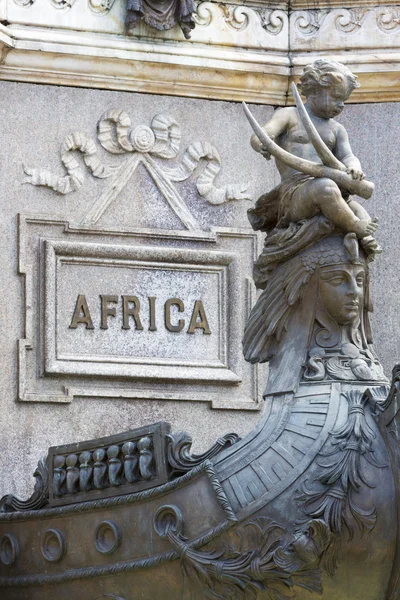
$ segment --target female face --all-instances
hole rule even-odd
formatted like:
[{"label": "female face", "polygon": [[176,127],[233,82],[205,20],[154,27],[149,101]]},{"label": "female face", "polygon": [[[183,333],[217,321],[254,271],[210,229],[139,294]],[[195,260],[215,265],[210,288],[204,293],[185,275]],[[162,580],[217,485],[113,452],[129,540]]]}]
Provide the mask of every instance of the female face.
[{"label": "female face", "polygon": [[364,295],[365,269],[362,265],[342,264],[322,268],[320,275],[320,297],[325,309],[332,318],[340,325],[347,325],[355,321],[360,315]]}]

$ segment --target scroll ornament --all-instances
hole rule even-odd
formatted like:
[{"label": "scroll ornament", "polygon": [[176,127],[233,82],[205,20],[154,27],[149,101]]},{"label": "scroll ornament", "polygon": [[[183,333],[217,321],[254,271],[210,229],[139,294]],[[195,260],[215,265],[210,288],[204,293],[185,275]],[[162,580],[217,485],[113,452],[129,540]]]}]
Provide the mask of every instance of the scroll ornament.
[{"label": "scroll ornament", "polygon": [[33,475],[35,478],[35,486],[32,495],[26,500],[22,500],[11,494],[7,494],[0,499],[0,512],[10,512],[28,510],[36,510],[41,508],[48,503],[49,477],[47,457],[42,457],[39,461],[36,469]]},{"label": "scroll ornament", "polygon": [[365,19],[369,12],[368,8],[362,7],[361,8],[343,9],[339,12],[338,16],[335,19],[335,26],[338,31],[345,33],[351,33],[360,29]]},{"label": "scroll ornament", "polygon": [[191,450],[192,442],[191,436],[186,432],[178,432],[168,436],[169,440],[168,451],[168,461],[173,471],[174,475],[186,473],[206,460],[210,460],[215,456],[223,449],[231,446],[241,439],[236,433],[231,433],[219,438],[209,450],[201,454],[192,454]]},{"label": "scroll ornament", "polygon": [[[97,125],[97,140],[106,151],[114,155],[130,155],[143,161],[164,194],[174,195],[173,183],[185,181],[191,177],[201,161],[206,161],[206,166],[197,177],[196,186],[199,194],[214,206],[233,200],[249,200],[248,184],[230,185],[219,188],[213,184],[221,168],[221,160],[218,152],[214,146],[207,142],[194,142],[187,147],[178,164],[170,167],[165,167],[153,158],[168,160],[177,158],[180,150],[181,128],[174,118],[168,115],[158,114],[152,119],[151,126],[141,125],[131,130],[131,119],[124,110],[112,109],[102,115]],[[130,168],[127,162],[117,165],[105,165],[98,155],[98,147],[94,141],[81,132],[75,132],[65,138],[61,146],[61,160],[68,174],[60,176],[45,169],[24,167],[26,176],[22,182],[38,186],[46,186],[61,194],[67,194],[79,190],[84,182],[84,170],[73,153],[77,151],[81,154],[86,167],[94,177],[101,179],[113,178],[109,194],[119,193],[126,184],[135,167]],[[89,221],[94,222],[100,217],[90,215]],[[186,224],[189,229],[193,229],[190,218]],[[184,201],[179,197],[179,203]]]},{"label": "scroll ornament", "polygon": [[400,27],[400,10],[398,6],[388,6],[380,8],[377,14],[377,24],[379,28],[384,32],[389,32],[389,33],[397,31]]},{"label": "scroll ornament", "polygon": [[[260,23],[263,29],[272,35],[279,35],[285,24],[286,13],[283,10],[267,8],[255,9],[244,6],[230,5],[218,5],[224,16],[225,23],[232,29],[238,31],[243,31],[249,28],[254,28]],[[213,17],[213,13],[216,9],[209,3],[204,2],[198,6],[196,17],[196,23],[202,26],[209,26]]]},{"label": "scroll ornament", "polygon": [[295,13],[294,20],[294,26],[298,31],[300,33],[306,36],[310,36],[314,35],[318,32],[329,13],[329,9],[315,10],[307,10],[299,11]]}]

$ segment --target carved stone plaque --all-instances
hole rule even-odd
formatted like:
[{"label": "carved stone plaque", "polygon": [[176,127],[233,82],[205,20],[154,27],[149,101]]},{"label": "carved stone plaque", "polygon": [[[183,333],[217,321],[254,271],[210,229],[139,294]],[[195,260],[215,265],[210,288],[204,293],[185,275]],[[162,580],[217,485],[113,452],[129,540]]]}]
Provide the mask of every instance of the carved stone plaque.
[{"label": "carved stone plaque", "polygon": [[228,287],[235,283],[238,257],[233,253],[199,251],[183,249],[140,247],[45,241],[45,373],[119,376],[143,379],[223,381],[229,383],[238,383],[242,380],[232,369],[235,360],[227,339],[226,322],[235,328],[237,307],[228,313]]},{"label": "carved stone plaque", "polygon": [[28,401],[69,402],[75,396],[85,397],[184,399],[208,401],[220,408],[258,409],[257,367],[245,363],[242,359],[240,337],[251,302],[252,288],[248,275],[256,252],[257,238],[250,231],[224,228],[203,232],[134,229],[125,231],[106,229],[96,226],[74,226],[62,219],[20,216],[20,272],[25,278],[25,297],[26,335],[19,343],[19,400]]}]

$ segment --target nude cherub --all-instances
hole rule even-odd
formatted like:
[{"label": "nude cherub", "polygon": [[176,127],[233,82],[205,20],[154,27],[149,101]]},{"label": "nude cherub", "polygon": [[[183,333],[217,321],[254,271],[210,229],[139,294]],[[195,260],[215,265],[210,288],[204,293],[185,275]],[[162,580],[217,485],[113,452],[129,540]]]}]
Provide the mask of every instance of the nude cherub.
[{"label": "nude cherub", "polygon": [[[333,180],[325,177],[315,178],[300,172],[276,159],[276,164],[281,176],[281,184],[270,192],[260,197],[255,207],[249,211],[249,217],[254,229],[269,230],[275,226],[286,227],[291,222],[297,222],[322,214],[331,221],[336,228],[346,232],[353,232],[368,245],[378,248],[376,243],[371,236],[377,228],[377,219],[372,220],[364,208],[356,201],[350,198],[349,192],[340,188]],[[305,108],[320,137],[333,154],[347,169],[347,173],[355,180],[364,180],[364,175],[360,162],[351,149],[346,129],[334,119],[344,109],[344,102],[355,88],[359,87],[355,76],[343,65],[334,61],[320,59],[305,68],[298,87],[306,98]],[[263,128],[272,140],[279,146],[293,155],[314,162],[322,162],[309,138],[296,107],[286,107],[276,111],[271,119]],[[257,136],[253,135],[251,139],[251,146],[269,160],[272,156],[262,145]]]}]

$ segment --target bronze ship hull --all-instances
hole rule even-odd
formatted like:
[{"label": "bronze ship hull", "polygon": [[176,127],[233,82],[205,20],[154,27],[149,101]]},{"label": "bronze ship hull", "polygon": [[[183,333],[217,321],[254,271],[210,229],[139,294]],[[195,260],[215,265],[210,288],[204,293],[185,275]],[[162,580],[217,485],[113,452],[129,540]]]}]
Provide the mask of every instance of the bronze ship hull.
[{"label": "bronze ship hull", "polygon": [[[166,470],[166,482],[140,491],[133,491],[144,482],[132,482],[130,493],[119,494],[117,486],[82,493],[78,485],[73,493],[57,498],[50,492],[50,503],[57,504],[33,510],[11,510],[14,498],[2,499],[10,512],[0,513],[1,562],[0,577],[1,597],[8,600],[82,599],[227,598],[308,598],[318,593],[328,600],[394,600],[400,597],[397,580],[398,564],[398,468],[395,464],[398,371],[388,398],[383,397],[382,388],[340,383],[300,384],[297,393],[267,397],[267,410],[258,427],[242,440],[227,436],[202,456],[190,455],[190,439],[168,434],[168,426],[162,423],[160,431],[161,451],[157,456],[155,439],[153,461]],[[47,475],[38,479],[36,502],[44,502]],[[118,439],[87,442],[93,448],[118,444]],[[48,466],[60,452],[68,453],[67,446],[50,450]],[[331,532],[316,529],[323,519],[329,522]],[[311,553],[303,542],[302,536],[314,539]],[[50,482],[54,490],[58,485],[53,471]],[[328,566],[321,569],[321,553]],[[345,397],[353,393],[353,405]]]}]

